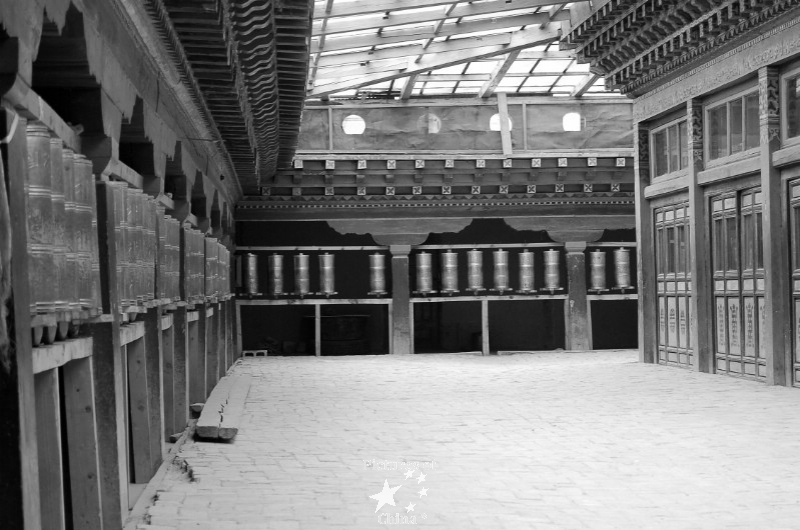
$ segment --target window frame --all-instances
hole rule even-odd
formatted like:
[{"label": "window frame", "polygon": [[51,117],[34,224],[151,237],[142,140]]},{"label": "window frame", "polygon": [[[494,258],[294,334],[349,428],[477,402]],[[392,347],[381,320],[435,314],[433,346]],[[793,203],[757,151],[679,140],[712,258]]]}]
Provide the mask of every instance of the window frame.
[{"label": "window frame", "polygon": [[[796,62],[791,66],[787,68],[785,72],[781,73],[779,85],[780,95],[780,120],[781,142],[781,147],[800,145],[800,131],[797,136],[790,137],[788,133],[789,124],[788,113],[788,98],[789,94],[788,85],[792,80],[797,79],[800,86],[800,63]],[[798,99],[798,105],[800,105],[800,96]]]},{"label": "window frame", "polygon": [[[703,106],[703,149],[704,157],[707,167],[726,163],[731,161],[750,156],[758,152],[760,145],[760,134],[758,144],[754,147],[746,148],[747,128],[747,116],[745,100],[748,96],[754,95],[758,96],[759,89],[757,84],[749,83],[745,86],[724,92],[717,97],[709,99]],[[726,126],[726,154],[715,158],[711,158],[710,112],[725,106]],[[735,153],[731,153],[731,110],[730,103],[737,100],[742,100],[742,137],[743,149]],[[756,125],[760,126],[757,121]]]},{"label": "window frame", "polygon": [[[687,171],[691,162],[688,145],[688,120],[686,116],[682,116],[659,125],[649,130],[650,169],[652,173],[652,179],[662,179],[677,176]],[[681,123],[686,123],[686,137],[683,146],[686,156],[686,166],[673,170],[669,169],[663,174],[657,174],[656,155],[656,135],[663,132],[667,143],[667,151],[669,154],[669,134],[668,130],[672,127],[676,127],[678,134],[678,165],[680,166],[682,158],[681,155],[680,127]],[[669,167],[669,155],[667,155],[667,164]]]}]

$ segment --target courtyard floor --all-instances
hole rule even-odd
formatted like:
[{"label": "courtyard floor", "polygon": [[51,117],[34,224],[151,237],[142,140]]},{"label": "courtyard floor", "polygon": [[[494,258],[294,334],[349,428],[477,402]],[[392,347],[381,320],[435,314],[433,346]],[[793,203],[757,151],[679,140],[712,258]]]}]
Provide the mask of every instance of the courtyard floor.
[{"label": "courtyard floor", "polygon": [[177,462],[162,483],[143,530],[377,529],[385,526],[448,529],[800,529],[800,390],[637,362],[636,351],[607,352],[550,352],[502,356],[442,355],[245,358],[231,372],[253,376],[243,424],[233,444],[187,441],[178,454]]}]

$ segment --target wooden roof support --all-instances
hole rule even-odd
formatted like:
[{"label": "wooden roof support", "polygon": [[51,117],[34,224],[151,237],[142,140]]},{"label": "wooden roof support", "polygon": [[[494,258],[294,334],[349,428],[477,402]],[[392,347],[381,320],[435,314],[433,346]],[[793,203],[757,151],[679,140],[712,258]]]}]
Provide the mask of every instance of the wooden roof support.
[{"label": "wooden roof support", "polygon": [[600,77],[599,75],[593,74],[588,74],[573,90],[570,95],[572,97],[582,97],[586,93],[589,88],[591,88]]},{"label": "wooden roof support", "polygon": [[483,98],[487,98],[492,95],[500,82],[516,60],[521,50],[517,50],[508,54],[505,59],[498,64],[490,75],[490,77],[481,88],[478,93],[478,97]]},{"label": "wooden roof support", "polygon": [[408,100],[412,94],[413,88],[417,80],[418,76],[416,75],[412,75],[407,78],[406,83],[401,92],[400,97],[401,100]]}]

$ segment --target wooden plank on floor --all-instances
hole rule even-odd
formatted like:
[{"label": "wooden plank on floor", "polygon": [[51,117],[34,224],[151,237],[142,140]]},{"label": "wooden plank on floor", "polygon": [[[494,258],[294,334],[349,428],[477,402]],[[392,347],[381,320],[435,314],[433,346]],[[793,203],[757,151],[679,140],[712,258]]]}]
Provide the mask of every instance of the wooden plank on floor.
[{"label": "wooden plank on floor", "polygon": [[72,361],[63,367],[63,385],[68,463],[70,471],[70,488],[73,526],[74,530],[93,530],[102,528],[102,511],[100,497],[98,444],[96,429],[92,357]]},{"label": "wooden plank on floor", "polygon": [[246,400],[251,384],[251,378],[248,376],[231,377],[233,380],[228,396],[227,401],[223,409],[222,420],[219,427],[219,438],[225,440],[230,440],[234,438],[238,432],[242,419],[245,407]]},{"label": "wooden plank on floor", "polygon": [[217,385],[207,399],[196,425],[196,432],[199,437],[207,439],[216,439],[219,435],[219,427],[222,420],[222,411],[227,399],[230,388],[231,378],[223,378]]},{"label": "wooden plank on floor", "polygon": [[152,463],[150,441],[150,429],[149,402],[150,398],[146,374],[147,364],[144,341],[142,337],[127,345],[127,364],[128,380],[130,436],[131,451],[133,460],[131,483],[145,483],[151,478]]},{"label": "wooden plank on floor", "polygon": [[63,472],[61,437],[61,423],[58,369],[52,369],[35,374],[36,414],[39,468],[39,480],[42,528],[58,530],[64,529],[66,524],[65,518]]}]

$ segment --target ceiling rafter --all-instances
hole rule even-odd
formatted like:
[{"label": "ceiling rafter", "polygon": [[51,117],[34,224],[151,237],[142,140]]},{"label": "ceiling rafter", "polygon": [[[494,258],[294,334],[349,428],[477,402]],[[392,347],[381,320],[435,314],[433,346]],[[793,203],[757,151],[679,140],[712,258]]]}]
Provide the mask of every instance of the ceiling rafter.
[{"label": "ceiling rafter", "polygon": [[485,83],[478,92],[478,97],[485,98],[492,96],[499,83],[503,78],[516,60],[520,52],[521,51],[517,50],[508,54],[503,60],[499,62],[494,71],[490,75],[489,79]]}]

